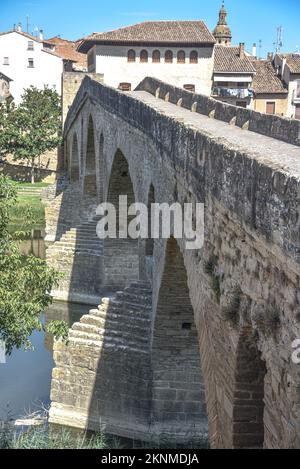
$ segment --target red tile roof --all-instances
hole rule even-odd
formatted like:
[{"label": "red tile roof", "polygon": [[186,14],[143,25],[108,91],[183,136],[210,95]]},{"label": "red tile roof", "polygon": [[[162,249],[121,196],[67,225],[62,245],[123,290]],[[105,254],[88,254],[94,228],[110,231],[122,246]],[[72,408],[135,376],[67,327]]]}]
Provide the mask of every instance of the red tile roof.
[{"label": "red tile roof", "polygon": [[150,21],[133,25],[102,33],[95,33],[83,39],[79,45],[78,50],[82,52],[87,52],[92,45],[96,43],[121,43],[132,44],[136,43],[155,44],[199,44],[215,44],[215,39],[203,21]]},{"label": "red tile roof", "polygon": [[244,55],[241,59],[239,52],[239,47],[229,46],[215,45],[214,64],[214,73],[247,73],[251,74],[255,73],[255,69],[250,60],[248,56]]},{"label": "red tile roof", "polygon": [[300,74],[300,54],[294,54],[283,54],[279,55],[283,58],[284,57],[286,57],[287,61],[287,64],[292,74]]},{"label": "red tile roof", "polygon": [[267,60],[255,60],[252,62],[256,70],[256,74],[254,76],[252,86],[255,94],[287,94],[288,91],[284,84],[279,77],[278,77],[271,61]]},{"label": "red tile roof", "polygon": [[83,69],[87,69],[87,58],[86,54],[81,53],[77,51],[77,42],[70,41],[57,36],[46,40],[46,42],[55,46],[55,54],[58,55],[64,59],[76,62],[76,66]]}]

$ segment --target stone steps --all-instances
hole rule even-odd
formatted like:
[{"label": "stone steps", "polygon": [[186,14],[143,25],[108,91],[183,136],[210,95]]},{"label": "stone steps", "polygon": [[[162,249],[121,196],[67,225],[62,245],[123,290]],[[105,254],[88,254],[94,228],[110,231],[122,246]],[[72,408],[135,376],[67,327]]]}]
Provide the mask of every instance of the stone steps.
[{"label": "stone steps", "polygon": [[[79,337],[84,338],[88,340],[93,336],[100,340],[105,343],[107,340],[110,341],[117,339],[118,343],[122,343],[125,345],[131,344],[138,345],[142,348],[144,347],[147,348],[149,347],[149,341],[146,335],[144,336],[140,336],[134,333],[132,329],[127,331],[123,330],[108,328],[102,325],[102,328],[98,327],[98,331],[96,334],[94,328],[92,331],[87,328],[75,328],[70,331],[69,337]],[[87,324],[82,321],[81,322],[83,324]],[[92,323],[91,325],[96,326]]]},{"label": "stone steps", "polygon": [[103,241],[98,238],[96,234],[96,225],[98,221],[97,216],[78,225],[71,227],[61,235],[61,237],[47,248],[46,254],[46,258],[50,265],[56,268],[65,275],[60,281],[59,285],[54,294],[69,298],[73,293],[82,297],[89,296],[100,296],[101,287],[103,279],[101,258],[103,257]]},{"label": "stone steps", "polygon": [[[86,326],[92,326],[92,331],[94,328],[111,330],[128,331],[134,333],[136,333],[141,336],[144,334],[147,334],[150,326],[150,321],[144,320],[145,321],[140,321],[135,318],[126,319],[116,315],[112,316],[108,315],[104,317],[93,315],[87,315],[81,319],[80,326],[84,325],[84,329],[87,330]],[[76,327],[77,330],[81,330],[81,327],[77,326]]]},{"label": "stone steps", "polygon": [[[152,310],[151,306],[152,292],[147,284],[137,282],[132,286],[127,287],[125,291],[117,293],[116,297],[110,298],[104,298],[98,309],[92,308],[87,315],[82,316],[79,322],[75,323],[69,331],[69,342],[74,345],[79,344],[92,345],[104,348],[109,347],[119,351],[121,350],[146,354],[150,354],[151,318],[151,314]],[[144,295],[138,298],[137,292],[142,291]]]}]

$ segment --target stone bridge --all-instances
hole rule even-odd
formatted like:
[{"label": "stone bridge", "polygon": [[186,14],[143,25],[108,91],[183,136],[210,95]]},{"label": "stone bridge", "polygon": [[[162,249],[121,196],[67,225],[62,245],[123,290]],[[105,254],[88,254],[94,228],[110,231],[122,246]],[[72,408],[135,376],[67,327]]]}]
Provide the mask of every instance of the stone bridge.
[{"label": "stone bridge", "polygon": [[[48,249],[48,261],[67,273],[56,293],[57,297],[89,301],[98,305],[70,329],[68,345],[56,342],[54,356],[56,367],[53,372],[50,421],[81,428],[100,429],[129,438],[192,441],[208,433],[211,448],[300,448],[300,366],[292,362],[292,342],[300,336],[300,224],[299,213],[300,191],[300,122],[241,109],[181,90],[149,78],[145,79],[134,92],[126,93],[107,87],[87,77],[83,82],[67,116],[64,133],[66,165],[71,183],[48,204],[48,237],[55,241]],[[100,241],[95,236],[96,220],[94,209],[102,201],[116,203],[120,195],[128,195],[128,203],[205,203],[205,246],[198,250],[186,250],[183,241],[174,239],[136,240],[119,239]]]}]

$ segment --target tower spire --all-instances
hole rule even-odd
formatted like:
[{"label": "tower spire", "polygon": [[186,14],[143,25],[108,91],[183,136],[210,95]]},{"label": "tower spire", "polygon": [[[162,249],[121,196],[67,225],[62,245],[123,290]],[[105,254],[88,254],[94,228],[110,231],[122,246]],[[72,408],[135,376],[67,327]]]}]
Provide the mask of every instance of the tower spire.
[{"label": "tower spire", "polygon": [[232,34],[227,22],[227,11],[225,7],[225,3],[224,0],[222,0],[222,5],[219,12],[219,20],[215,29],[214,30],[213,34],[218,44],[226,45],[230,45],[231,44]]}]

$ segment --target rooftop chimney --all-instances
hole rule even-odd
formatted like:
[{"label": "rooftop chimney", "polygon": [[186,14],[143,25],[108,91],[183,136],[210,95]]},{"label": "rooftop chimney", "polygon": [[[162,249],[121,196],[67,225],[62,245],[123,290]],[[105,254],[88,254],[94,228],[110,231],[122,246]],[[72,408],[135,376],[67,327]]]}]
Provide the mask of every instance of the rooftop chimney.
[{"label": "rooftop chimney", "polygon": [[20,21],[17,26],[17,30],[18,32],[22,32],[22,24]]},{"label": "rooftop chimney", "polygon": [[241,59],[245,58],[245,43],[240,43],[239,46],[239,56]]},{"label": "rooftop chimney", "polygon": [[42,29],[40,29],[39,34],[39,38],[42,42],[44,39],[44,33]]},{"label": "rooftop chimney", "polygon": [[252,54],[255,58],[257,55],[257,47],[256,43],[254,43],[252,49]]},{"label": "rooftop chimney", "polygon": [[282,59],[281,74],[282,78],[284,75],[285,68],[286,66],[287,60],[286,56],[283,56]]}]

